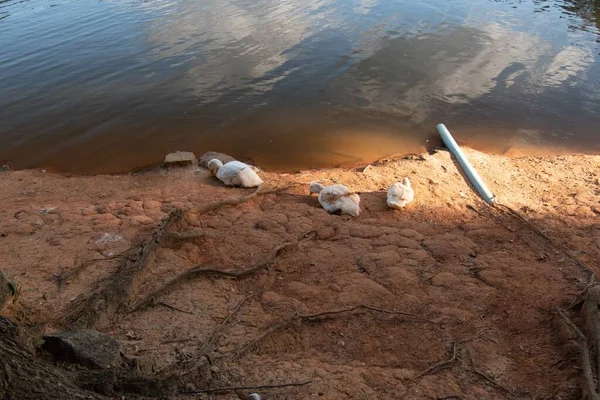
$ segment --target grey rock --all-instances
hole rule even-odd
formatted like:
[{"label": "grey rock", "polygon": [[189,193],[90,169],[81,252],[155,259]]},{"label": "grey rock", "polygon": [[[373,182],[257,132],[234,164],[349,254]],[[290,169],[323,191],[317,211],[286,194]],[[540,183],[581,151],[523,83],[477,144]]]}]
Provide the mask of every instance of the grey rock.
[{"label": "grey rock", "polygon": [[187,152],[177,151],[178,152],[171,153],[166,156],[163,164],[165,167],[178,166],[190,166],[195,165],[196,159],[195,155],[191,152]]},{"label": "grey rock", "polygon": [[44,342],[42,349],[48,351],[54,358],[58,360],[76,363],[83,365],[89,368],[99,369],[103,369],[117,366],[120,358],[118,342],[108,335],[92,330],[83,330],[70,332],[66,331],[56,332],[43,336]]},{"label": "grey rock", "polygon": [[202,155],[198,158],[198,163],[201,167],[208,168],[208,162],[213,159],[218,159],[224,164],[225,164],[232,161],[236,161],[236,159],[226,154],[217,152],[207,152]]}]

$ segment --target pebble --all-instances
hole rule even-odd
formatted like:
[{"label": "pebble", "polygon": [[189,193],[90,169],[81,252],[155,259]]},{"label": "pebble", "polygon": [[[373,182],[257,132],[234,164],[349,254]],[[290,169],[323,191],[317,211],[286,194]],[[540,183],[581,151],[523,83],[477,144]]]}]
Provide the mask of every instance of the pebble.
[{"label": "pebble", "polygon": [[164,167],[181,166],[190,166],[196,164],[196,156],[192,152],[188,152],[176,151],[178,152],[171,153],[166,156],[164,162]]},{"label": "pebble", "polygon": [[103,244],[105,243],[119,241],[123,239],[124,238],[120,235],[116,234],[105,233],[95,242],[98,244]]}]

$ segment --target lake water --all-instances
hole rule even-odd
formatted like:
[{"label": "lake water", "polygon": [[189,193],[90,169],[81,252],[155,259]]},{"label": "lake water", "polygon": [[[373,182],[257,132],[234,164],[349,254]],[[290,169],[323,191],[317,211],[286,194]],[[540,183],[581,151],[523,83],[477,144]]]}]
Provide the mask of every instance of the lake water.
[{"label": "lake water", "polygon": [[434,126],[444,121],[460,143],[486,151],[509,154],[600,153],[600,95],[599,40],[600,12],[594,0],[427,0],[72,0],[0,0],[0,159],[16,168],[43,167],[77,173],[121,172],[160,162],[166,153],[176,150],[218,151],[253,160],[264,169],[291,170],[310,167],[352,166],[393,154],[417,152],[439,144]]}]

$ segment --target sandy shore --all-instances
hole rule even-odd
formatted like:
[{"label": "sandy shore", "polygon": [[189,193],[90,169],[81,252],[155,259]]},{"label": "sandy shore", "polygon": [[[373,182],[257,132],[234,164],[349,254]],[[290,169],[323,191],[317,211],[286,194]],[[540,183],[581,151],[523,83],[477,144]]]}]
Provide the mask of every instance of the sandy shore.
[{"label": "sandy shore", "polygon": [[[280,243],[292,242],[269,266],[241,280],[208,275],[182,284],[145,309],[131,313],[119,312],[105,316],[92,326],[119,339],[124,353],[143,364],[142,373],[150,376],[166,369],[182,370],[180,391],[210,387],[311,381],[308,385],[263,391],[266,399],[430,399],[581,398],[581,376],[578,353],[571,335],[556,316],[554,307],[567,307],[586,284],[590,273],[520,220],[484,204],[472,191],[447,152],[379,162],[362,170],[314,170],[293,174],[262,173],[269,187],[291,186],[285,190],[256,197],[244,203],[200,214],[197,209],[214,201],[242,196],[252,191],[222,187],[204,169],[169,169],[135,175],[63,176],[33,170],[0,172],[0,269],[22,287],[18,301],[5,312],[20,324],[50,331],[62,325],[61,320],[84,295],[100,287],[119,265],[120,258],[93,262],[60,290],[50,276],[73,269],[87,260],[111,258],[145,239],[172,208],[186,209],[185,217],[170,230],[189,235],[161,243],[145,269],[137,276],[127,302],[132,306],[169,279],[197,264],[223,269],[250,267]],[[600,258],[600,156],[567,156],[508,158],[467,150],[468,157],[501,202],[511,207],[584,263],[598,269]],[[358,218],[328,215],[308,193],[308,181],[341,182],[360,194],[362,213]],[[307,315],[361,304],[415,315],[396,315],[367,310],[297,320],[277,329],[234,358],[230,357],[247,343],[295,312]],[[410,177],[416,192],[416,201],[403,211],[391,211],[385,205],[385,190],[404,175]],[[243,299],[243,304],[225,325],[203,358],[197,352]],[[222,393],[211,398],[238,399],[237,393]],[[427,368],[449,359],[439,370]]]}]

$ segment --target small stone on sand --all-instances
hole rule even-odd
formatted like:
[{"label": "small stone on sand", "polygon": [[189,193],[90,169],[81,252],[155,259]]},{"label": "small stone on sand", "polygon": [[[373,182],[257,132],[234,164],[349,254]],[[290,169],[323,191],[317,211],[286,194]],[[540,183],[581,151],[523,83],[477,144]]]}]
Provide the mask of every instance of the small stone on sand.
[{"label": "small stone on sand", "polygon": [[97,241],[96,239],[96,244],[104,244],[110,242],[114,242],[122,240],[124,238],[120,235],[116,234],[104,233]]},{"label": "small stone on sand", "polygon": [[177,151],[178,152],[171,153],[166,156],[164,162],[164,166],[168,167],[175,166],[190,166],[196,164],[196,159],[195,155],[191,152],[187,152]]}]

